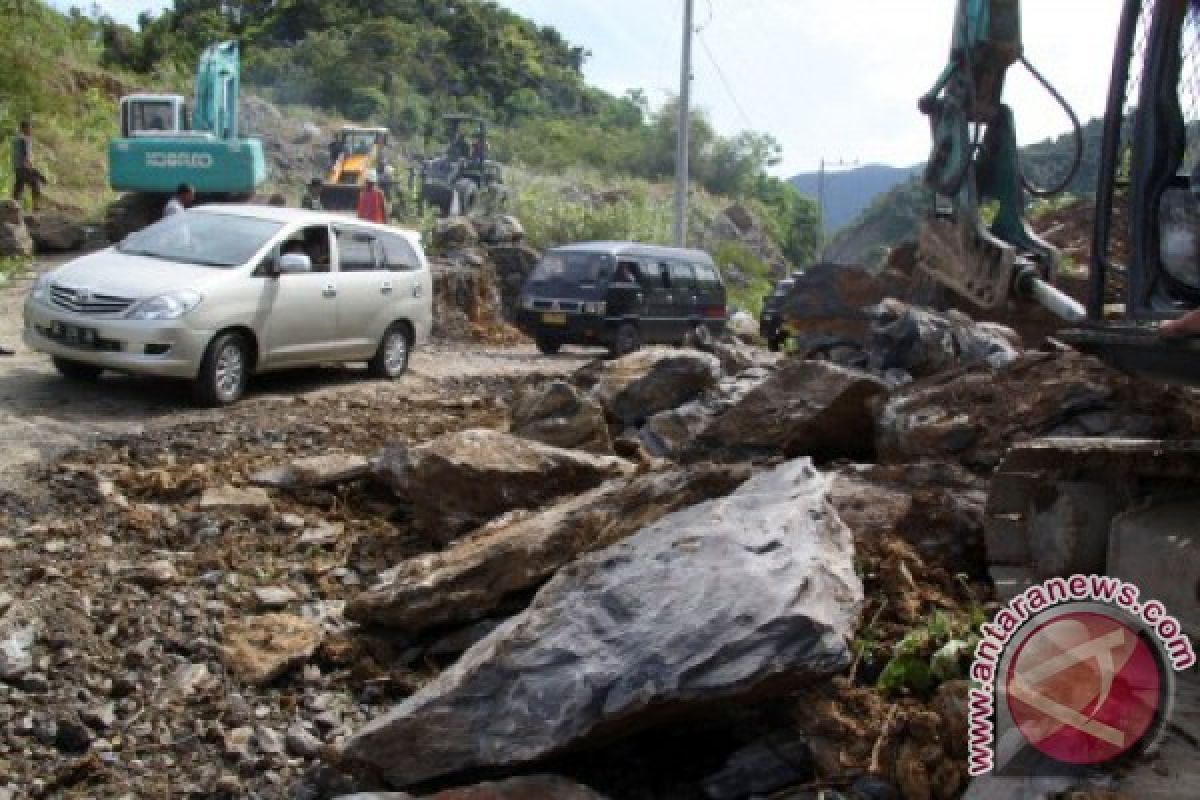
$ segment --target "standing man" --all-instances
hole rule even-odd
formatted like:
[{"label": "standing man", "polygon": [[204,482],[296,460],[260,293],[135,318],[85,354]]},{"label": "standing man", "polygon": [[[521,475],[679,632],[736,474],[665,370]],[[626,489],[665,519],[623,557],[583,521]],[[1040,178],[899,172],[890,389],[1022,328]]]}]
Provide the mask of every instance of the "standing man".
[{"label": "standing man", "polygon": [[359,196],[357,208],[357,218],[364,220],[383,224],[386,219],[386,212],[384,195],[377,187],[377,176],[374,171],[369,171],[366,177],[365,185]]},{"label": "standing man", "polygon": [[164,218],[180,213],[191,207],[194,203],[195,197],[195,193],[193,187],[189,184],[185,183],[179,185],[174,194],[167,203],[162,214]]},{"label": "standing man", "polygon": [[309,210],[318,211],[324,210],[320,198],[320,192],[323,184],[320,178],[313,177],[308,184],[307,190],[301,202],[302,208]]},{"label": "standing man", "polygon": [[39,210],[41,203],[41,189],[44,178],[33,164],[32,145],[32,123],[28,117],[21,121],[18,134],[13,141],[13,168],[14,178],[12,198],[21,206],[26,186],[31,189],[32,207],[35,212]]}]

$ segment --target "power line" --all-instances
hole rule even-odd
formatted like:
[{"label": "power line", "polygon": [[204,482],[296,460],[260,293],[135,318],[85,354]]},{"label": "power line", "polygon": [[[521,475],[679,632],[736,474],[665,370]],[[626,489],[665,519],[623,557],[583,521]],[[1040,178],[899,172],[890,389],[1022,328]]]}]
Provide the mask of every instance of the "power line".
[{"label": "power line", "polygon": [[755,127],[740,102],[736,94],[733,90],[725,74],[702,33],[697,33],[697,37],[708,59],[714,68],[725,90],[738,112],[747,128],[751,130]]}]

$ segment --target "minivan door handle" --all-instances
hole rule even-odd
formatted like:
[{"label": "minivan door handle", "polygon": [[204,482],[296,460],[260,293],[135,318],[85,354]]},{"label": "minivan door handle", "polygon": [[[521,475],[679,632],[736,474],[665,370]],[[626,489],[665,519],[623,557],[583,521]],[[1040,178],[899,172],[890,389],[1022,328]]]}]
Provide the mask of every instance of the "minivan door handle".
[{"label": "minivan door handle", "polygon": [[337,294],[337,289],[335,284],[330,283],[325,285],[322,293],[324,297],[335,297]]},{"label": "minivan door handle", "polygon": [[413,285],[412,296],[415,298],[419,298],[423,296],[423,287],[419,282]]},{"label": "minivan door handle", "polygon": [[391,281],[384,281],[381,285],[380,289],[381,293],[385,294],[389,294],[393,292],[393,287]]}]

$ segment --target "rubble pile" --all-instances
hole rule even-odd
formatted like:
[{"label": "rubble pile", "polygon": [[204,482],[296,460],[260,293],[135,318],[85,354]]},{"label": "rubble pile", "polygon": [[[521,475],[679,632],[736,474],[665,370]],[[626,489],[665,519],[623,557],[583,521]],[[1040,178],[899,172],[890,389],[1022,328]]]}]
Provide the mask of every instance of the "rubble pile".
[{"label": "rubble pile", "polygon": [[216,416],[105,440],[41,468],[37,496],[0,496],[0,796],[358,798],[810,797],[813,786],[840,798],[956,799],[965,789],[965,673],[969,637],[993,605],[981,527],[990,471],[1011,443],[1030,437],[1123,435],[1180,438],[1200,435],[1200,407],[1193,394],[1134,382],[1070,350],[1025,351],[1008,331],[962,317],[877,300],[850,357],[778,357],[728,339],[700,336],[679,349],[649,349],[560,376],[532,374],[424,381],[245,404]]},{"label": "rubble pile", "polygon": [[516,319],[522,286],[540,258],[540,253],[524,243],[524,231],[518,218],[502,214],[482,214],[469,217],[449,217],[436,220],[430,250],[434,284],[434,304],[435,336],[453,339],[473,338],[499,344],[513,343],[522,337],[510,324]]}]

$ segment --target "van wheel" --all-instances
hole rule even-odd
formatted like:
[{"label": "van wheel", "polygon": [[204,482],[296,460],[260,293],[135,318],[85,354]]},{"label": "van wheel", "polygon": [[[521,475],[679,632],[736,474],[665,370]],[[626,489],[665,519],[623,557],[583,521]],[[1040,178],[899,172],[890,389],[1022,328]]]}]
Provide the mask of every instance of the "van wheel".
[{"label": "van wheel", "polygon": [[614,357],[620,357],[634,352],[640,349],[641,343],[639,329],[629,322],[621,325],[617,332],[614,343],[609,350]]},{"label": "van wheel", "polygon": [[562,342],[555,339],[542,337],[537,337],[535,341],[537,349],[544,355],[555,355],[561,350]]},{"label": "van wheel", "polygon": [[249,345],[243,335],[233,332],[219,334],[211,343],[204,354],[197,377],[193,383],[193,396],[200,405],[211,407],[225,406],[236,402],[243,394],[247,385],[252,362]]},{"label": "van wheel", "polygon": [[97,380],[103,371],[102,367],[92,365],[59,357],[52,357],[53,364],[61,376],[69,380],[83,382],[93,382]]},{"label": "van wheel", "polygon": [[404,374],[407,369],[411,347],[408,334],[403,324],[395,323],[387,330],[382,338],[376,353],[368,363],[368,372],[374,379],[395,379]]}]

